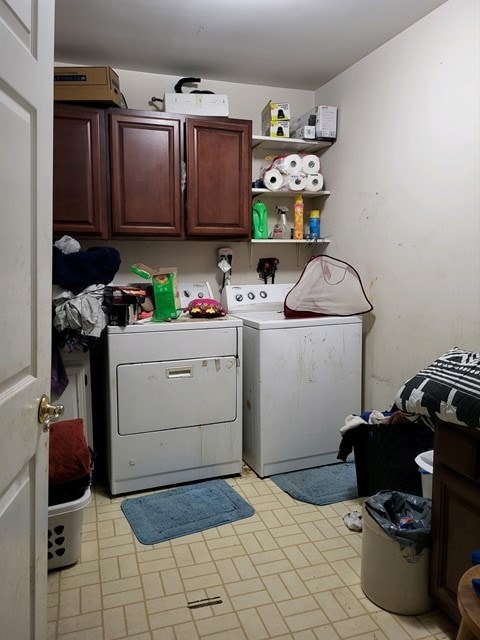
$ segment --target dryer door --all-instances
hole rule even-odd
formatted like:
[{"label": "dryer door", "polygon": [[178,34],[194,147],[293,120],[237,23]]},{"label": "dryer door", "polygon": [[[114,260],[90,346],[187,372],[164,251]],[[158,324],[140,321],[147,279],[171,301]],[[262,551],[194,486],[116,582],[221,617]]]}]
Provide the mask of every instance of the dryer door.
[{"label": "dryer door", "polygon": [[117,369],[118,411],[118,431],[120,435],[127,435],[234,421],[237,413],[237,360],[235,356],[119,365]]}]

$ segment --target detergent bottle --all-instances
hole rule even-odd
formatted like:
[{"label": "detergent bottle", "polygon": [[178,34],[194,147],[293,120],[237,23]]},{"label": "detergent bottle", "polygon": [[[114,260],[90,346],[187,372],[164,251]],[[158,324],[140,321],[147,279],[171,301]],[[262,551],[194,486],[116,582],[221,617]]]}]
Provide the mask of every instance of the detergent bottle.
[{"label": "detergent bottle", "polygon": [[302,195],[298,194],[295,198],[294,209],[294,223],[293,238],[297,240],[303,239],[304,231],[303,219],[304,211],[304,206],[303,199]]},{"label": "detergent bottle", "polygon": [[253,204],[252,209],[252,223],[253,231],[252,235],[254,239],[268,239],[268,212],[267,208],[264,203],[258,200]]}]

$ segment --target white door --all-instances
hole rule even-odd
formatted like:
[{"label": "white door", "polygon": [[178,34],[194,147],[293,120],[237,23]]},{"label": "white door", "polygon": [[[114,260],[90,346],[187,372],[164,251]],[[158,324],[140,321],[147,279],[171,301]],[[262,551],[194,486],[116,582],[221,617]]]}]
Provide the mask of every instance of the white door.
[{"label": "white door", "polygon": [[0,636],[13,640],[43,640],[46,635],[47,520],[47,491],[48,435],[37,421],[40,396],[50,390],[51,274],[51,220],[54,0],[0,0],[0,361]]}]

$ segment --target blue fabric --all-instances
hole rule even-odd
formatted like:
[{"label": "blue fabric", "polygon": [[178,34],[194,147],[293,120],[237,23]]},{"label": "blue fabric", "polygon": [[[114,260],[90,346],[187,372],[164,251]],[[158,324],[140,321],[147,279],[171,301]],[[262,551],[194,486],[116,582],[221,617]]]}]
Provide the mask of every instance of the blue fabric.
[{"label": "blue fabric", "polygon": [[355,464],[353,461],[328,465],[309,469],[271,476],[271,480],[284,491],[297,500],[317,505],[327,505],[352,499],[358,498]]},{"label": "blue fabric", "polygon": [[198,532],[252,516],[255,512],[253,508],[231,488],[229,484],[223,480],[218,479],[190,484],[153,494],[124,500],[120,506],[137,538],[142,544],[150,545]]}]

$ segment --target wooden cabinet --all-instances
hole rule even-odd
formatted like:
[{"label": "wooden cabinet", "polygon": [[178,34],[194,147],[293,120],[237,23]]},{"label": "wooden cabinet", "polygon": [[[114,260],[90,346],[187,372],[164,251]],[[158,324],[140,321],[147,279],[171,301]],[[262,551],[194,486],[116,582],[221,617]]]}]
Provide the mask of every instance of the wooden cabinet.
[{"label": "wooden cabinet", "polygon": [[54,111],[53,191],[53,230],[56,237],[64,234],[102,238],[108,238],[108,194],[105,127],[105,110],[88,107],[56,103]]},{"label": "wooden cabinet", "polygon": [[112,236],[148,236],[179,237],[183,234],[183,214],[181,184],[181,122],[177,119],[168,118],[154,112],[119,109],[110,109],[108,113],[109,124]]},{"label": "wooden cabinet", "polygon": [[193,118],[187,117],[186,124],[187,207],[186,212],[186,230],[188,236],[201,237],[213,237],[246,238],[250,237],[251,218],[251,121],[234,119],[216,120],[209,118]]},{"label": "wooden cabinet", "polygon": [[459,581],[463,574],[471,565],[471,553],[480,547],[480,430],[476,429],[438,422],[435,431],[432,507],[432,541],[430,587],[431,595],[441,609],[456,622],[461,621],[457,605],[457,589]]},{"label": "wooden cabinet", "polygon": [[[88,236],[102,238],[116,237],[175,238],[246,238],[250,237],[251,201],[251,121],[223,118],[181,116],[149,111],[111,108],[106,110],[88,107],[55,103],[53,220],[55,235]],[[186,168],[186,199],[182,188],[182,166]]]}]

